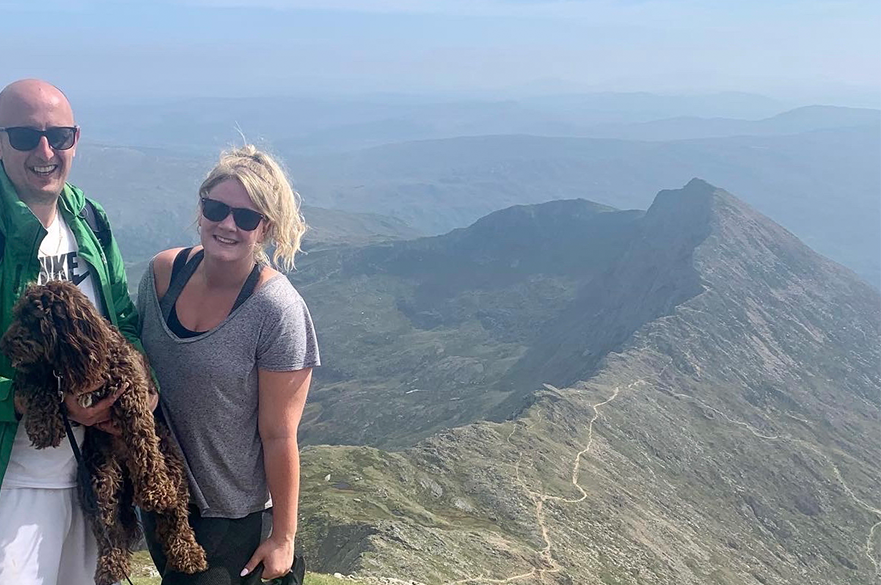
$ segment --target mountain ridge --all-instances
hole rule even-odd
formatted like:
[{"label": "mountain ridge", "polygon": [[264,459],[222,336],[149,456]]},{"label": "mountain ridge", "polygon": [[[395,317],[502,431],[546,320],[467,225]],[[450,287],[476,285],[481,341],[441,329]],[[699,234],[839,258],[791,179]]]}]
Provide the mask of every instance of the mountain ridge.
[{"label": "mountain ridge", "polygon": [[851,267],[876,287],[881,286],[881,242],[874,220],[881,211],[877,196],[881,186],[877,160],[881,159],[881,132],[864,127],[807,132],[793,136],[750,136],[659,142],[642,142],[610,139],[515,136],[468,137],[382,146],[346,154],[291,160],[302,169],[297,182],[321,206],[384,213],[399,217],[426,234],[441,233],[469,224],[493,211],[516,204],[538,203],[553,199],[585,198],[623,209],[645,209],[651,202],[645,193],[656,193],[669,184],[683,184],[696,175],[718,184],[726,184],[750,204],[799,235],[815,249]]},{"label": "mountain ridge", "polygon": [[[537,583],[782,585],[874,582],[881,552],[876,529],[881,523],[877,442],[871,438],[881,419],[881,343],[881,296],[849,271],[813,253],[795,237],[731,195],[699,180],[682,189],[662,192],[644,217],[648,227],[605,276],[617,291],[642,278],[642,291],[660,291],[672,279],[663,269],[646,275],[641,235],[666,234],[682,243],[677,247],[658,236],[655,242],[675,265],[693,267],[699,287],[660,316],[648,320],[620,345],[604,355],[586,378],[563,389],[546,383],[534,386],[531,399],[507,421],[474,423],[436,433],[397,454],[364,447],[310,447],[304,450],[304,515],[305,541],[321,549],[320,567],[367,575],[383,573],[439,585],[528,578]],[[645,296],[639,290],[621,303],[635,308]]]}]

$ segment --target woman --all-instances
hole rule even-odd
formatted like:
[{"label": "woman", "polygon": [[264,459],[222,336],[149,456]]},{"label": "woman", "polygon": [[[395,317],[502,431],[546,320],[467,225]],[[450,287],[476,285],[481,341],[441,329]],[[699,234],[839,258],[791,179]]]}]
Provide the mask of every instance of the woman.
[{"label": "woman", "polygon": [[[141,339],[161,386],[161,410],[183,452],[188,468],[193,509],[190,517],[198,541],[207,551],[209,571],[190,576],[166,570],[161,549],[153,539],[154,527],[150,514],[144,517],[149,548],[165,584],[217,585],[259,582],[259,578],[270,579],[286,574],[293,562],[299,487],[299,461],[297,431],[311,379],[311,369],[320,363],[311,317],[302,299],[284,275],[270,266],[264,247],[275,246],[271,264],[285,271],[291,270],[306,226],[299,211],[299,199],[279,165],[269,156],[250,145],[224,154],[200,187],[199,247],[167,250],[154,257],[140,284],[138,301],[142,322]],[[260,534],[265,510],[272,505],[272,530],[266,539]]]}]

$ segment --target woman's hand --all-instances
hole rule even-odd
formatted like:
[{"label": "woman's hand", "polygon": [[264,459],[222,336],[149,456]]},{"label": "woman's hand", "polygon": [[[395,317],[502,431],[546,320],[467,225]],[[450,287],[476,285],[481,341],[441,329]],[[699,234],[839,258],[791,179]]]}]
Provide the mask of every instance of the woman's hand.
[{"label": "woman's hand", "polygon": [[276,539],[272,535],[260,544],[242,571],[240,576],[244,577],[254,571],[257,566],[262,562],[263,568],[261,579],[266,580],[282,577],[290,571],[294,560],[294,539],[281,537]]},{"label": "woman's hand", "polygon": [[158,393],[154,393],[150,394],[148,400],[148,407],[151,412],[155,411],[159,401],[159,397]]},{"label": "woman's hand", "polygon": [[294,542],[297,529],[297,517],[299,486],[299,456],[297,433],[311,379],[311,368],[301,370],[276,372],[259,369],[259,386],[258,429],[264,452],[264,467],[273,504],[272,521],[272,532],[269,539],[261,544],[243,571],[250,572],[262,561],[264,565],[263,579],[276,578],[289,572],[294,559]]}]

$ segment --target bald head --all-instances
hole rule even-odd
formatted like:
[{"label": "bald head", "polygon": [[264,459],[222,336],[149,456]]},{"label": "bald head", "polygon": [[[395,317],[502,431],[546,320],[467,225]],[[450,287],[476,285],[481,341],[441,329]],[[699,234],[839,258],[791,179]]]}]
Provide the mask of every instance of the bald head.
[{"label": "bald head", "polygon": [[76,151],[76,143],[79,137],[79,129],[75,130],[74,142],[63,147],[50,145],[48,135],[38,136],[38,142],[21,138],[23,132],[33,137],[35,132],[43,133],[51,129],[75,127],[74,117],[70,103],[61,90],[49,83],[34,79],[15,81],[0,92],[0,129],[0,162],[6,174],[15,188],[17,196],[34,210],[39,206],[47,210],[48,217],[54,217],[55,204],[65,185]]},{"label": "bald head", "polygon": [[0,92],[0,127],[27,125],[32,122],[35,115],[43,115],[50,113],[59,119],[67,119],[67,125],[74,125],[74,118],[71,106],[67,98],[61,90],[47,82],[35,79],[26,79],[11,83]]}]

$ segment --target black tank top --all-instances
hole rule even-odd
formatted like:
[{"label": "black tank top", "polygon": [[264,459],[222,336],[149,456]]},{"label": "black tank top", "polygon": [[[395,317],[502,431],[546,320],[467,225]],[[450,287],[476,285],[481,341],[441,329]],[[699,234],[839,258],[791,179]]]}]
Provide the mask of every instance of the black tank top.
[{"label": "black tank top", "polygon": [[[193,331],[183,326],[179,319],[176,308],[176,302],[187,283],[204,257],[204,251],[200,249],[188,262],[187,259],[193,247],[189,247],[180,251],[174,259],[169,287],[160,304],[168,328],[179,338],[189,338],[204,334],[208,331]],[[230,315],[234,311],[252,295],[256,287],[262,268],[260,264],[255,263],[254,267],[243,285],[231,310]]]}]

